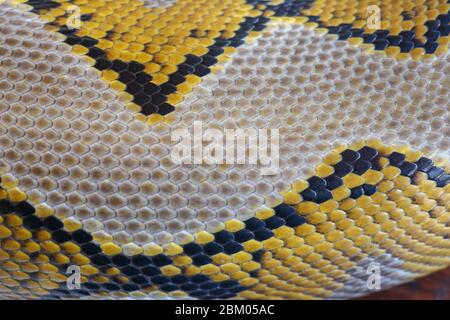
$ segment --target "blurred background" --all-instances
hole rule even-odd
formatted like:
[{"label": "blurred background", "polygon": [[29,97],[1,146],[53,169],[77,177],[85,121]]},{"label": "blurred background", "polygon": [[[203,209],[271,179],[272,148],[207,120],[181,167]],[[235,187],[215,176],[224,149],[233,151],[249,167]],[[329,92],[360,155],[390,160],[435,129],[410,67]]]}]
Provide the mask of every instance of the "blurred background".
[{"label": "blurred background", "polygon": [[391,289],[374,293],[363,298],[360,299],[365,300],[437,300],[450,300],[450,267],[410,283],[395,287]]}]

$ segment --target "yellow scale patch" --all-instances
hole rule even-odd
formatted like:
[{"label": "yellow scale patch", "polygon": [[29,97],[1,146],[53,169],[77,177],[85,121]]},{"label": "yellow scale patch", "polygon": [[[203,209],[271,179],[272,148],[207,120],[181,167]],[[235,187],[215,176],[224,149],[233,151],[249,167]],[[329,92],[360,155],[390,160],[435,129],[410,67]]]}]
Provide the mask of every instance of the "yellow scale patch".
[{"label": "yellow scale patch", "polygon": [[[43,228],[30,232],[23,224],[23,218],[13,213],[0,216],[0,294],[7,294],[9,298],[17,299],[21,298],[34,299],[51,294],[51,290],[57,289],[66,282],[69,275],[59,270],[59,265],[76,265],[80,267],[81,275],[80,282],[108,283],[113,277],[122,283],[126,283],[129,281],[127,277],[120,274],[120,270],[111,267],[103,272],[92,265],[89,258],[83,254],[79,245],[71,241],[60,244],[53,241],[50,232]],[[3,174],[1,178],[0,191],[0,200],[7,200],[13,203],[27,201],[34,205],[36,211],[35,215],[40,218],[47,218],[53,215],[53,210],[45,205],[35,203],[23,192],[17,187],[17,180],[9,174]],[[162,296],[167,294],[158,291],[154,286],[130,294],[121,292],[98,292],[94,294],[99,296],[112,295],[117,297],[134,296],[144,296],[149,293],[158,293]],[[75,230],[71,224],[66,222],[63,229],[70,232]],[[39,253],[31,258],[30,254]]]},{"label": "yellow scale patch", "polygon": [[[145,66],[145,72],[153,77],[151,82],[156,85],[169,84],[169,76],[177,72],[178,66],[184,62],[188,54],[200,57],[208,53],[208,47],[214,44],[216,38],[231,39],[246,17],[257,17],[263,15],[283,22],[306,23],[308,27],[316,28],[320,25],[308,20],[308,16],[318,16],[321,26],[334,27],[344,24],[351,24],[353,28],[364,29],[366,34],[371,34],[379,30],[388,30],[390,35],[398,35],[403,31],[414,30],[416,40],[426,42],[425,34],[428,30],[425,23],[449,12],[450,6],[446,0],[414,1],[371,1],[332,1],[320,0],[314,1],[308,9],[303,9],[294,17],[275,17],[273,12],[262,4],[255,6],[247,4],[245,0],[179,0],[165,8],[148,8],[142,1],[116,0],[55,0],[61,6],[50,9],[39,10],[40,17],[55,26],[48,25],[48,30],[57,31],[60,26],[66,26],[70,18],[71,6],[78,6],[82,15],[90,15],[89,21],[83,21],[75,34],[80,37],[88,36],[99,41],[97,47],[105,51],[108,60],[118,59],[125,62],[135,61]],[[417,59],[442,54],[448,49],[449,36],[441,36],[438,40],[439,45],[434,54],[426,54],[424,48],[416,48],[408,52],[400,52],[399,46],[389,46],[382,51],[377,52],[402,59],[409,58]],[[133,96],[125,91],[126,85],[118,80],[119,75],[116,71],[108,69],[101,71],[102,78],[119,93],[119,97],[132,111],[139,112],[142,108],[133,102]],[[202,81],[198,75],[188,74],[184,82],[176,85],[176,91],[167,95],[167,102],[174,107],[183,100],[183,96],[189,92]],[[136,117],[151,124],[161,121],[171,123],[176,115],[170,113],[165,116],[155,113],[148,116],[138,113]],[[367,8],[374,5],[380,9],[380,24],[378,30],[368,24],[371,13]],[[229,46],[224,48],[224,53],[218,57],[218,64],[208,67],[214,72],[236,49]],[[73,52],[82,56],[93,65],[97,61],[87,56],[88,48],[76,43],[73,47]],[[374,51],[374,45],[365,43],[361,37],[354,37],[347,40],[352,44],[361,46],[368,52]],[[284,1],[268,1],[267,5],[282,5]],[[327,28],[318,28],[318,32],[329,33]],[[250,32],[248,39],[253,37],[260,32]],[[407,21],[402,13],[408,13],[410,17]],[[14,0],[24,4],[27,0]]]},{"label": "yellow scale patch", "polygon": [[[105,51],[109,60],[118,59],[125,62],[135,61],[144,65],[146,73],[152,76],[151,82],[157,85],[169,82],[169,76],[177,71],[177,66],[185,61],[187,53],[200,57],[208,52],[208,47],[214,43],[214,39],[220,36],[231,39],[246,17],[253,17],[261,15],[262,11],[256,10],[244,0],[180,0],[165,8],[146,8],[143,1],[115,0],[96,0],[92,1],[80,0],[54,0],[62,5],[58,7],[40,11],[41,18],[58,26],[67,26],[69,8],[74,5],[79,7],[82,15],[92,15],[91,20],[81,23],[80,29],[74,33],[78,36],[88,36],[100,41],[96,46]],[[112,70],[104,70],[102,74],[103,79],[119,92],[119,97],[134,111],[139,111],[140,107],[132,102],[133,96],[125,92],[125,85],[117,80],[119,74]],[[177,86],[177,91],[167,96],[167,102],[174,105],[182,101],[183,95],[191,91],[194,86],[201,82],[201,78],[193,74],[186,76],[186,81]],[[136,118],[146,121],[150,124],[161,121],[171,122],[172,115],[162,116],[156,113],[149,116],[138,114]],[[84,55],[89,51],[86,47],[77,44],[73,46],[72,52],[82,55],[94,66],[95,60]],[[231,47],[225,47],[223,54],[218,57],[219,61],[225,61],[235,49]],[[48,29],[54,31],[59,29],[49,25]],[[213,71],[220,66],[210,66]]]},{"label": "yellow scale patch", "polygon": [[[152,256],[163,253],[171,257],[175,264],[162,267],[161,272],[167,276],[205,274],[217,282],[233,279],[249,289],[238,294],[241,299],[282,298],[303,299],[328,297],[352,276],[347,271],[356,266],[358,260],[387,253],[404,261],[403,268],[420,276],[447,266],[450,262],[450,242],[443,238],[449,234],[449,202],[450,185],[440,188],[424,174],[416,173],[413,185],[410,178],[400,176],[399,169],[388,165],[387,159],[382,157],[379,161],[383,168],[381,172],[370,170],[361,176],[350,174],[345,177],[343,186],[333,190],[333,199],[320,204],[303,200],[299,194],[309,186],[305,180],[292,183],[292,189],[284,194],[284,203],[296,206],[298,213],[304,215],[308,223],[295,228],[284,226],[274,230],[275,236],[264,241],[249,240],[243,244],[244,250],[232,255],[222,253],[212,256],[213,263],[199,267],[195,266],[179,244],[172,243],[162,247],[152,244],[137,247],[133,254]],[[92,1],[82,0],[69,1],[57,0],[62,6],[41,12],[42,18],[61,26],[67,23],[66,11],[71,4],[79,5],[82,14],[92,15],[92,19],[84,23],[75,34],[99,40],[98,47],[104,50],[109,58],[142,63],[157,85],[166,83],[170,74],[176,72],[176,66],[184,61],[186,54],[204,55],[215,37],[223,33],[231,38],[245,17],[259,16],[262,11],[254,9],[243,0],[213,0],[177,1],[174,5],[160,9],[145,8],[141,1],[115,0]],[[58,270],[58,264],[73,263],[80,266],[83,274],[82,283],[88,281],[104,283],[113,277],[123,283],[130,281],[119,269],[111,268],[103,272],[92,266],[77,244],[70,242],[59,244],[52,241],[50,233],[43,229],[32,233],[23,226],[23,220],[12,212],[0,217],[0,292],[19,297],[37,298],[57,288],[67,277]],[[405,9],[412,8],[411,1],[381,1],[382,19],[380,28],[388,30],[394,35],[404,30],[417,29],[419,37],[425,33],[424,23],[449,10],[448,3],[435,1],[430,5],[417,4],[417,14],[411,11],[412,20],[404,21],[399,16]],[[316,16],[327,26],[337,26],[343,23],[349,23],[370,33],[376,31],[367,28],[365,14],[369,1],[318,1],[301,13]],[[0,198],[15,203],[26,200],[33,203],[17,186],[17,181],[6,173],[1,179]],[[376,141],[367,141],[348,147],[357,150],[365,145],[375,148],[384,156],[396,151],[406,154],[409,161],[417,160],[420,154],[403,147],[387,147]],[[343,146],[327,155],[316,171],[316,176],[325,177],[333,173],[332,165],[340,161],[339,152],[347,148]],[[113,87],[120,91],[122,99],[133,109],[138,109],[117,79],[118,75],[113,70],[103,71],[102,77]],[[196,76],[191,76],[169,96],[169,102],[175,104],[201,80]],[[351,189],[365,183],[376,185],[378,192],[370,196],[364,196],[356,200],[349,198]],[[117,255],[123,249],[108,238],[94,238],[106,255]],[[191,239],[199,244],[206,244],[214,240],[214,234],[201,232]],[[37,217],[50,217],[54,211],[42,204],[35,204]],[[236,232],[244,228],[244,222],[233,220],[224,224],[227,231]],[[63,221],[65,231],[73,232],[83,226],[78,222],[67,219]],[[256,217],[265,220],[274,215],[274,209],[262,208],[256,212]],[[260,263],[253,261],[251,253],[262,249],[266,251]],[[437,55],[447,50],[448,37],[441,37]],[[129,294],[137,296],[156,291],[156,286]],[[87,49],[79,45],[73,47],[73,53],[85,55]],[[150,123],[163,120],[161,116],[155,115],[144,119]],[[386,54],[401,58],[406,56],[387,48]],[[414,58],[425,56],[422,49],[409,53]],[[281,18],[286,21],[305,22],[304,17],[296,18]],[[233,52],[233,48],[226,48],[223,59]],[[171,292],[172,296],[184,296],[185,292]],[[122,292],[112,293],[117,297],[129,295]],[[250,277],[250,272],[258,272],[258,278]],[[30,253],[40,252],[34,259],[30,258]],[[449,164],[440,164],[449,173]],[[349,39],[350,43],[357,44],[361,40]],[[113,36],[106,38],[109,31],[115,32]],[[37,280],[29,279],[32,272]]]},{"label": "yellow scale patch", "polygon": [[[58,263],[67,263],[70,259],[65,254],[61,253],[61,249],[59,245],[50,240],[51,236],[47,231],[41,230],[33,234],[23,226],[23,222],[22,218],[12,213],[0,216],[0,262],[1,266],[0,273],[0,293],[6,293],[9,297],[16,298],[27,298],[31,299],[48,294],[50,290],[59,288],[59,283],[67,281],[66,275],[60,273],[56,265]],[[2,187],[0,190],[0,199],[6,199],[12,202],[20,201],[27,196],[15,187],[4,189],[4,180],[2,177]],[[35,253],[40,253],[32,259],[29,255]],[[84,277],[83,281],[87,281]]]},{"label": "yellow scale patch", "polygon": [[[292,190],[284,195],[285,203],[295,206],[300,214],[305,216],[307,223],[295,228],[282,226],[274,230],[275,236],[263,241],[250,240],[243,243],[244,250],[231,255],[220,253],[212,256],[213,263],[199,267],[194,265],[191,258],[185,255],[181,246],[173,243],[163,247],[153,244],[144,246],[143,255],[151,256],[163,253],[172,258],[174,264],[162,267],[161,271],[165,276],[203,274],[218,282],[233,279],[249,289],[238,294],[240,298],[254,299],[271,298],[309,299],[328,297],[352,276],[348,270],[356,266],[361,259],[387,253],[404,261],[403,268],[417,275],[423,275],[445,267],[450,263],[450,242],[443,238],[449,234],[450,213],[448,209],[450,186],[440,188],[424,174],[417,172],[413,185],[411,179],[400,175],[398,168],[389,166],[386,156],[395,151],[406,153],[408,161],[416,161],[422,154],[403,147],[394,148],[384,146],[378,141],[368,141],[340,147],[325,157],[323,164],[317,167],[316,176],[328,172],[330,167],[340,161],[340,152],[347,148],[358,150],[365,145],[377,149],[382,156],[379,161],[382,167],[381,171],[370,170],[361,176],[350,174],[344,177],[344,185],[333,191],[333,198],[321,204],[305,201],[296,195],[309,187],[306,179],[292,183]],[[0,280],[2,292],[30,297],[45,295],[52,289],[58,288],[58,284],[66,280],[66,276],[58,271],[57,265],[71,262],[82,267],[82,282],[90,281],[100,283],[108,282],[111,276],[123,283],[130,281],[119,269],[110,268],[102,272],[90,264],[89,258],[82,254],[79,246],[71,242],[59,244],[52,241],[50,233],[44,229],[31,233],[22,226],[22,219],[15,214],[8,214],[0,218],[0,229],[2,270]],[[0,199],[7,199],[14,203],[27,200],[27,196],[17,187],[17,180],[9,174],[3,174],[1,180]],[[370,196],[363,196],[356,200],[350,198],[350,189],[365,183],[376,185],[378,192]],[[214,240],[214,234],[203,231],[196,234],[192,241],[204,245]],[[115,255],[122,252],[120,246],[110,242],[101,244],[102,251],[107,255]],[[225,222],[225,231],[236,232],[243,229],[246,225],[237,219]],[[52,209],[36,203],[36,216],[44,218],[52,215]],[[255,213],[257,218],[265,220],[274,215],[274,209],[262,208]],[[251,253],[262,249],[266,251],[260,262],[253,261]],[[63,228],[68,231],[78,230],[79,226],[66,221]],[[158,290],[155,286],[131,294],[137,296]],[[36,272],[40,281],[28,280],[30,272]],[[187,294],[177,290],[169,294],[182,297]],[[28,255],[33,252],[40,252],[32,261]],[[449,163],[438,164],[450,172]],[[250,277],[250,272],[257,272],[257,278]],[[115,296],[127,296],[122,292],[115,292]],[[18,281],[23,281],[28,285],[23,288]]]},{"label": "yellow scale patch", "polygon": [[[325,297],[332,293],[329,289],[338,289],[343,283],[330,281],[314,286],[311,280],[324,279],[320,271],[341,281],[348,279],[350,275],[340,270],[348,270],[356,265],[347,258],[358,261],[368,256],[375,257],[386,252],[403,260],[403,268],[420,276],[446,267],[450,262],[450,242],[443,237],[449,234],[450,229],[447,225],[450,220],[450,214],[447,207],[450,187],[438,188],[435,183],[427,179],[427,174],[418,173],[415,177],[417,185],[412,185],[409,178],[400,176],[397,168],[385,166],[382,173],[370,170],[361,176],[349,174],[344,181],[344,186],[334,192],[332,199],[321,204],[299,200],[293,200],[289,192],[284,202],[296,206],[299,213],[304,215],[309,223],[297,227],[294,232],[285,226],[275,230],[276,238],[279,242],[262,260],[263,269],[258,271],[259,283],[247,291],[240,293],[240,297],[257,299],[270,298],[290,298],[297,299]],[[378,140],[347,147],[356,151],[365,145],[375,148],[384,156],[396,151],[408,154],[407,161],[415,161],[420,157],[420,153],[411,151],[404,147],[395,148],[385,147]],[[364,196],[356,200],[349,198],[351,188],[365,183],[378,185],[378,192],[370,196]],[[325,157],[325,163],[317,168],[316,175],[320,175],[323,166],[331,165],[340,161],[339,152],[345,150],[345,145]],[[308,183],[303,180],[293,184],[292,194],[297,194],[308,187]],[[449,163],[445,164],[446,172],[450,172]],[[266,219],[271,215],[270,210],[264,214]],[[428,215],[431,210],[439,219]],[[382,157],[380,163],[388,163],[386,158]],[[299,272],[309,277],[303,279]],[[342,267],[339,271],[336,266]]]},{"label": "yellow scale patch", "polygon": [[[315,0],[310,8],[302,10],[301,14],[307,16],[319,16],[319,21],[328,27],[334,27],[344,24],[351,24],[353,28],[364,29],[365,34],[370,34],[374,33],[378,30],[388,30],[390,35],[397,36],[403,31],[410,31],[414,30],[416,39],[425,43],[426,39],[424,35],[428,30],[425,22],[434,20],[441,14],[448,14],[450,9],[450,4],[445,0],[425,0],[421,1],[409,0],[401,0],[397,1],[387,0],[353,0],[349,1],[331,0]],[[450,40],[450,36],[443,36],[438,39],[439,45],[434,54],[427,54],[423,48],[416,48],[408,52],[400,52],[400,48],[396,46],[389,46],[383,51],[376,51],[384,53],[388,56],[400,59],[413,58],[413,59],[428,58],[445,53],[448,49],[448,45]],[[347,40],[352,44],[361,46],[369,52],[374,51],[374,44],[362,44],[362,38],[356,37]],[[379,10],[379,28],[377,29],[373,23],[376,12],[369,6],[376,6]],[[299,17],[296,21],[305,22],[304,17]],[[410,19],[405,18],[401,13],[407,13]],[[318,26],[314,23],[310,23],[311,26]],[[296,18],[290,20],[296,20]]]}]

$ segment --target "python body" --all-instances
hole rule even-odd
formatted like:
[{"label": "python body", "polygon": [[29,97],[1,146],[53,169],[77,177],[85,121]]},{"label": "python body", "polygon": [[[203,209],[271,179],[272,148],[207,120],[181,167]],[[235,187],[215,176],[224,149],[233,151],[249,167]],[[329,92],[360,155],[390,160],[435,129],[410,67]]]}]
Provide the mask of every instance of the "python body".
[{"label": "python body", "polygon": [[[447,267],[450,263],[449,218],[449,81],[449,3],[445,1],[361,1],[175,0],[159,1],[99,0],[1,1],[0,7],[0,153],[1,183],[0,200],[0,297],[4,299],[104,299],[108,298],[291,299],[350,298],[368,293],[366,269],[376,264],[380,267],[384,289]],[[213,129],[277,128],[280,134],[280,169],[277,175],[263,175],[255,165],[175,165],[170,156],[172,130],[190,127],[196,120]],[[81,269],[81,289],[67,289],[67,268],[73,264]],[[376,30],[367,26],[367,7],[373,5],[380,7],[380,25]],[[81,13],[79,29],[67,25],[74,7]]]}]

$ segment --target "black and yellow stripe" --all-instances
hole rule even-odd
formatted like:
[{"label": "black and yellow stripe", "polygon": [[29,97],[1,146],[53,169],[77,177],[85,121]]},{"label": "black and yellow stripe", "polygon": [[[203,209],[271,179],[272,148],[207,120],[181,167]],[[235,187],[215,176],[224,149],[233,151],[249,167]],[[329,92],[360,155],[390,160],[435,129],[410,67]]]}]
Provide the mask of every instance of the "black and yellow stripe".
[{"label": "black and yellow stripe", "polygon": [[[403,260],[405,270],[419,274],[445,267],[449,261],[450,248],[446,239],[449,229],[449,214],[446,210],[450,177],[449,173],[418,153],[390,148],[377,144],[362,144],[347,149],[339,149],[329,154],[317,169],[315,176],[293,184],[294,189],[284,194],[285,202],[274,207],[259,210],[254,217],[244,221],[232,220],[227,222],[224,230],[212,234],[204,231],[197,234],[193,242],[182,245],[172,244],[164,248],[155,245],[134,256],[125,256],[119,246],[113,243],[96,244],[91,235],[76,224],[61,220],[52,215],[52,209],[42,205],[32,205],[11,176],[3,174],[0,205],[1,220],[0,235],[2,246],[0,253],[3,268],[2,287],[7,288],[18,287],[29,288],[30,296],[41,295],[53,298],[76,295],[101,294],[105,292],[123,292],[160,291],[184,294],[201,299],[220,299],[236,297],[255,298],[309,298],[328,297],[351,277],[347,271],[355,267],[359,260],[387,252]],[[65,272],[70,264],[80,265],[83,276],[81,290],[67,290]]]},{"label": "black and yellow stripe", "polygon": [[[247,38],[264,29],[271,19],[294,17],[295,21],[326,29],[329,33],[337,35],[339,40],[348,40],[352,43],[364,45],[369,49],[384,52],[391,56],[419,58],[423,56],[442,53],[447,50],[449,41],[450,4],[445,0],[435,0],[420,4],[394,5],[391,0],[381,4],[381,30],[367,28],[367,6],[371,4],[365,0],[352,3],[326,5],[324,1],[298,0],[275,1],[271,0],[201,1],[181,0],[166,8],[147,8],[142,1],[89,1],[65,0],[43,1],[29,0],[24,3],[32,6],[32,10],[48,22],[49,28],[66,36],[65,42],[73,46],[73,52],[88,56],[93,66],[101,71],[105,80],[120,93],[131,109],[140,112],[150,124],[162,120],[171,121],[166,116],[175,110],[175,106],[182,101],[184,96],[221,62],[227,59]],[[69,15],[68,9],[72,4],[80,7],[82,24],[79,30],[67,27]],[[204,21],[206,11],[209,19]]]},{"label": "black and yellow stripe", "polygon": [[[404,147],[388,147],[377,141],[366,141],[339,148],[327,155],[312,178],[292,183],[292,190],[283,193],[284,201],[272,208],[259,208],[252,219],[227,221],[223,230],[212,233],[200,231],[190,243],[161,245],[145,244],[131,256],[123,255],[123,248],[110,240],[98,241],[75,220],[56,218],[52,209],[29,198],[18,186],[16,179],[8,172],[1,177],[0,202],[0,291],[30,298],[57,298],[81,295],[121,295],[165,292],[175,296],[189,296],[206,299],[245,298],[285,298],[296,299],[329,297],[343,288],[352,277],[352,271],[362,260],[388,254],[402,261],[402,268],[412,275],[422,275],[447,266],[450,261],[449,230],[449,169],[447,164],[434,164],[432,160]],[[326,29],[341,40],[364,44],[392,56],[417,58],[444,52],[448,44],[448,2],[430,0],[426,6],[408,4],[404,7],[392,6],[401,19],[393,19],[384,12],[392,7],[382,5],[382,30],[367,30],[362,2],[354,1],[350,15],[342,15],[347,8],[334,3],[327,7],[323,1],[181,0],[166,8],[147,8],[141,1],[115,0],[63,0],[41,1],[21,1],[31,6],[31,10],[47,21],[47,29],[64,35],[73,52],[84,56],[126,103],[149,123],[170,119],[177,103],[248,38],[263,30],[271,20],[292,21]],[[65,284],[67,267],[72,264],[80,265],[82,276],[82,290],[68,290]],[[81,10],[83,24],[79,30],[67,27],[68,8],[76,4]]]},{"label": "black and yellow stripe", "polygon": [[[33,7],[32,11],[37,13],[48,22],[49,28],[66,36],[65,42],[73,46],[73,52],[92,58],[92,65],[103,73],[103,77],[114,88],[129,95],[128,100],[130,107],[149,117],[150,122],[157,121],[174,110],[174,105],[180,102],[185,94],[201,81],[201,77],[210,73],[218,62],[228,57],[252,32],[262,30],[269,20],[261,11],[243,1],[180,1],[163,10],[146,8],[143,2],[137,1],[132,5],[127,1],[76,1],[54,0],[56,1],[29,1],[25,2]],[[78,31],[67,26],[69,14],[67,10],[72,4],[80,7],[82,24]],[[205,12],[208,12],[210,23],[203,22]]]}]

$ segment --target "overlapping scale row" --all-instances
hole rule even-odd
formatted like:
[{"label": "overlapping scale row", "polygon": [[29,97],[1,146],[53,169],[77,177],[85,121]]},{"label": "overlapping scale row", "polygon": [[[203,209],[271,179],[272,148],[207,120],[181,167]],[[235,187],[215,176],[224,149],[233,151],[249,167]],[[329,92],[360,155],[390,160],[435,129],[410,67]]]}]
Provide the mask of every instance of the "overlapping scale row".
[{"label": "overlapping scale row", "polygon": [[[382,31],[365,30],[364,2],[356,1],[346,17],[337,1],[325,6],[323,1],[202,1],[55,0],[51,1],[8,1],[0,3],[0,119],[0,294],[1,298],[90,299],[130,298],[273,299],[350,298],[368,293],[366,268],[374,263],[381,265],[383,289],[449,266],[449,131],[448,122],[449,74],[447,2],[430,1],[424,6],[389,1],[381,3]],[[255,165],[176,165],[170,158],[172,129],[190,127],[197,120],[207,127],[223,129],[251,128],[276,129],[280,131],[280,167],[277,175],[263,176]],[[68,266],[81,267],[81,289],[67,288]],[[72,29],[67,25],[70,5],[80,7],[81,28]]]},{"label": "overlapping scale row", "polygon": [[450,3],[446,0],[435,0],[419,2],[413,1],[381,1],[377,2],[357,1],[346,2],[336,1],[321,1],[299,0],[278,1],[264,0],[248,0],[248,3],[254,4],[265,5],[265,10],[272,12],[274,17],[290,17],[297,18],[302,22],[306,21],[327,29],[331,33],[337,35],[339,40],[348,40],[353,43],[371,45],[374,50],[386,52],[389,56],[402,58],[409,57],[419,58],[428,54],[441,54],[447,51],[450,31]]}]

